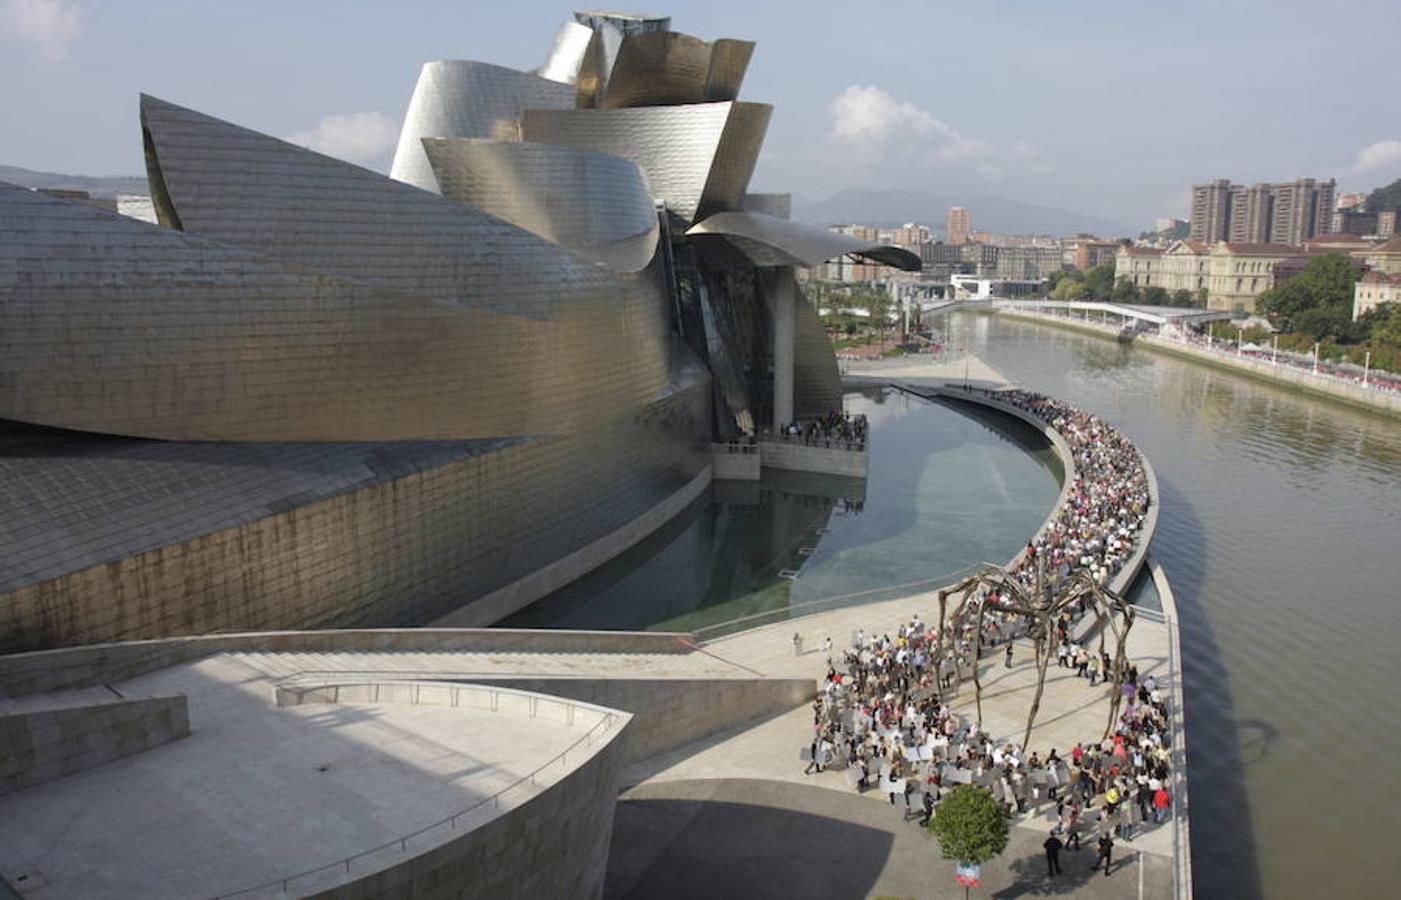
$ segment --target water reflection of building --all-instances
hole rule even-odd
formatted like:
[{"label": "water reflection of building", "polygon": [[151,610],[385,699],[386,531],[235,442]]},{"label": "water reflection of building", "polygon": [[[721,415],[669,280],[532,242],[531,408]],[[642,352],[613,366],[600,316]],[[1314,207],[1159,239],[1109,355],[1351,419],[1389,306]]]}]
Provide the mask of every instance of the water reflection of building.
[{"label": "water reflection of building", "polygon": [[917,268],[912,253],[787,222],[785,198],[747,193],[771,108],[737,99],[753,44],[680,35],[662,18],[586,14],[565,26],[538,75],[475,62],[429,62],[413,92],[395,164],[397,181],[149,96],[140,100],[141,131],[157,227],[34,192],[0,185],[0,650],[233,629],[426,622],[469,599],[472,621],[491,622],[621,551],[701,494],[709,480],[707,443],[840,405],[840,382],[832,350],[792,271],[842,254]]}]

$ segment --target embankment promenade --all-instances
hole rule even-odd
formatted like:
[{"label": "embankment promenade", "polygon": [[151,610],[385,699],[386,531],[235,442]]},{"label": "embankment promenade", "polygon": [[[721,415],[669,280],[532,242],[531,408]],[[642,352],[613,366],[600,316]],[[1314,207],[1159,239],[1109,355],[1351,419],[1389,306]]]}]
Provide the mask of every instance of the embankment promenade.
[{"label": "embankment promenade", "polygon": [[[1356,408],[1401,418],[1401,392],[1377,390],[1322,373],[1315,375],[1310,371],[1272,364],[1266,361],[1213,350],[1150,334],[1136,334],[1129,339],[1133,345],[1176,356],[1276,386],[1299,391]],[[1030,311],[1024,308],[993,307],[994,314],[1010,319],[1034,322],[1111,340],[1125,340],[1120,328],[1064,316]]]}]

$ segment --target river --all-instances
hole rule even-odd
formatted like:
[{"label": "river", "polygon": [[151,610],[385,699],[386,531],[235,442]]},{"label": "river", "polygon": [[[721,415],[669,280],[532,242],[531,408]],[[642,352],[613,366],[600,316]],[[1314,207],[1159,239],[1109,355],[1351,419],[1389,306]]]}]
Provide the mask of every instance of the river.
[{"label": "river", "polygon": [[1053,328],[981,315],[956,314],[949,334],[1011,379],[1099,414],[1132,438],[1154,463],[1163,498],[1154,551],[1174,585],[1182,626],[1191,781],[1193,884],[1199,897],[1395,897],[1397,836],[1401,833],[1401,762],[1394,756],[1401,733],[1401,695],[1389,688],[1401,675],[1401,538],[1401,424],[1167,356]]},{"label": "river", "polygon": [[[1155,464],[1163,503],[1153,548],[1174,586],[1182,627],[1191,782],[1194,889],[1201,898],[1383,897],[1396,894],[1394,853],[1401,830],[1401,763],[1392,756],[1401,733],[1401,699],[1389,687],[1401,674],[1401,531],[1401,424],[1169,356],[1047,326],[973,314],[956,314],[947,324],[950,336],[1014,381],[1101,415],[1135,441]],[[723,483],[638,548],[501,624],[523,626],[686,629],[818,598],[879,599],[911,582],[933,579],[982,560],[1004,562],[1033,533],[1055,501],[1059,471],[1044,438],[1009,418],[884,391],[849,392],[846,407],[872,417],[870,482],[766,474],[763,486]]]}]

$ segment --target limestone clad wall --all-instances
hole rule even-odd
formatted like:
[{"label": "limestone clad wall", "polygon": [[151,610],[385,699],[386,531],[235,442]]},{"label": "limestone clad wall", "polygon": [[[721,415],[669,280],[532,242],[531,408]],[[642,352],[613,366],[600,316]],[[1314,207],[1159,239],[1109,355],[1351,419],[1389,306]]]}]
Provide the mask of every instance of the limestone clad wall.
[{"label": "limestone clad wall", "polygon": [[0,796],[135,754],[190,734],[186,697],[172,696],[101,703],[0,715]]}]

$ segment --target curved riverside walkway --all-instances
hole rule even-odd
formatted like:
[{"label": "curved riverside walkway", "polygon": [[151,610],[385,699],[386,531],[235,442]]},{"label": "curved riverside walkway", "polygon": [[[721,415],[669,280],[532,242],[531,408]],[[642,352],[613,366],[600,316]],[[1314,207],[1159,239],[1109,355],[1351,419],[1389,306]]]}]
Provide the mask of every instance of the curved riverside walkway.
[{"label": "curved riverside walkway", "polygon": [[[727,809],[746,798],[749,805],[795,829],[816,827],[810,816],[835,817],[852,829],[833,833],[869,843],[885,859],[859,868],[865,894],[931,897],[955,894],[952,863],[941,859],[933,841],[874,791],[858,796],[839,769],[805,776],[797,753],[810,740],[812,712],[804,707],[766,722],[635,764],[624,775],[624,783],[636,784],[620,802],[615,840],[636,841],[611,873],[605,896],[641,896],[668,883],[687,897],[681,876],[673,880],[666,872],[694,872],[685,853],[637,841],[640,832],[682,847],[727,840],[713,831],[739,827],[704,815],[703,796]],[[1055,810],[1046,804],[1019,818],[1007,853],[984,868],[985,885],[1001,897],[1070,893],[1091,897],[1191,897],[1185,743],[1175,605],[1165,578],[1158,583],[1164,612],[1139,611],[1125,651],[1144,677],[1152,675],[1170,700],[1174,812],[1164,825],[1141,830],[1133,842],[1116,842],[1114,875],[1084,878],[1094,851],[1066,852],[1062,858],[1067,874],[1055,883],[1045,879],[1040,846]],[[829,636],[839,652],[859,629],[869,635],[892,634],[916,612],[925,623],[938,620],[937,591],[929,590],[874,604],[820,611],[704,642],[703,651],[765,674],[826,676],[827,660],[819,648]],[[1030,745],[1044,757],[1052,746],[1065,756],[1074,744],[1101,738],[1106,724],[1108,687],[1089,687],[1070,670],[1051,667]],[[1005,668],[1000,654],[983,659],[979,669],[984,688],[984,729],[996,742],[1021,740],[1036,674],[1029,642],[1017,641],[1012,668]],[[1076,475],[1074,455],[1067,441],[1045,422],[982,391],[967,392],[946,380],[848,376],[848,384],[890,385],[925,396],[956,396],[1028,421],[1054,443],[1066,470],[1062,494],[1037,537],[1057,521]],[[1125,591],[1143,565],[1154,568],[1147,555],[1157,520],[1158,489],[1150,464],[1139,454],[1151,498],[1148,514],[1136,537],[1132,554],[1110,582],[1116,590]],[[973,692],[964,690],[950,706],[972,718]],[[811,793],[824,789],[846,797],[838,804]],[[807,651],[795,656],[792,638],[796,632]],[[805,786],[801,790],[767,787],[775,782]],[[822,855],[822,848],[809,846],[803,860]],[[771,848],[781,869],[784,848]],[[749,856],[770,858],[750,844]]]}]

